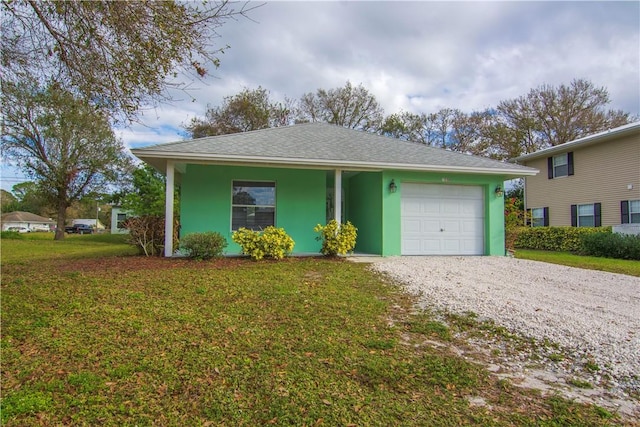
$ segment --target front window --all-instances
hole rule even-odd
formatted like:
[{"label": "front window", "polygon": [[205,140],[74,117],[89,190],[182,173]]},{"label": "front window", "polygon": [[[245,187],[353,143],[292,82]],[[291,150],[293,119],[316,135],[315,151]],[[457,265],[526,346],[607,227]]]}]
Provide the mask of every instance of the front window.
[{"label": "front window", "polygon": [[544,208],[535,208],[531,210],[531,224],[533,227],[537,227],[544,226]]},{"label": "front window", "polygon": [[236,230],[242,227],[254,230],[261,230],[269,226],[275,226],[275,182],[247,181],[233,181],[232,202],[232,230]]},{"label": "front window", "polygon": [[566,153],[559,155],[553,157],[553,177],[555,178],[557,177],[568,176],[568,157]]},{"label": "front window", "polygon": [[588,205],[578,205],[577,210],[577,227],[595,227],[595,212],[593,203]]},{"label": "front window", "polygon": [[629,217],[630,223],[640,224],[640,200],[633,200],[629,201]]}]

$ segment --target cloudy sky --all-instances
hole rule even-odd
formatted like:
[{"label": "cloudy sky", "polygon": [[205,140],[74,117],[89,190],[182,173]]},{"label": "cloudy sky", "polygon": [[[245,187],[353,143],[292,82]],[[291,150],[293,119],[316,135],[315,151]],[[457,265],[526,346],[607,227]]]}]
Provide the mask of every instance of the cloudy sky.
[{"label": "cloudy sky", "polygon": [[[221,58],[221,66],[205,80],[190,83],[195,102],[181,93],[173,104],[146,110],[142,118],[144,124],[117,130],[128,148],[183,139],[181,126],[196,116],[203,116],[207,105],[220,105],[223,97],[236,94],[246,87],[252,89],[261,86],[270,91],[273,100],[298,99],[305,93],[340,87],[348,80],[355,85],[361,84],[375,96],[387,114],[402,111],[431,113],[446,107],[469,111],[495,106],[502,100],[518,97],[543,84],[557,85],[570,83],[572,79],[582,78],[609,89],[611,107],[640,115],[640,2],[432,2],[352,1],[330,2],[267,2],[250,13],[250,18],[227,22],[220,30],[219,46],[230,45]],[[13,185],[3,179],[2,189]]]}]

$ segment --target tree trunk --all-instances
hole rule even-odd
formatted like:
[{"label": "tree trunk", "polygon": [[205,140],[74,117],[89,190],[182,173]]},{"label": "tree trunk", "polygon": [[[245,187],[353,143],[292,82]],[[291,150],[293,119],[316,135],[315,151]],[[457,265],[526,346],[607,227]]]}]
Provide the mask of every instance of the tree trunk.
[{"label": "tree trunk", "polygon": [[63,240],[65,236],[65,230],[66,214],[67,204],[62,201],[58,201],[57,218],[57,225],[54,240]]}]

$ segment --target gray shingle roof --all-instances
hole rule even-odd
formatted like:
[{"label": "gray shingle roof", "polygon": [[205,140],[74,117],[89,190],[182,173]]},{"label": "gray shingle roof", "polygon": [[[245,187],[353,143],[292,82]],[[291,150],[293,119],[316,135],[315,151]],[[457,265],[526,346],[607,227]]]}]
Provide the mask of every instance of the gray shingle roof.
[{"label": "gray shingle roof", "polygon": [[518,176],[535,174],[537,170],[518,165],[506,163],[482,157],[464,154],[360,131],[323,123],[309,123],[290,126],[162,144],[131,150],[136,156],[162,170],[167,159],[183,162],[195,161],[217,163],[233,162],[231,163],[299,165],[303,167],[323,167],[353,169],[391,169],[447,171],[502,174]]},{"label": "gray shingle roof", "polygon": [[55,221],[29,212],[17,211],[6,213],[1,215],[1,222],[19,222],[42,223],[50,223],[54,225]]}]

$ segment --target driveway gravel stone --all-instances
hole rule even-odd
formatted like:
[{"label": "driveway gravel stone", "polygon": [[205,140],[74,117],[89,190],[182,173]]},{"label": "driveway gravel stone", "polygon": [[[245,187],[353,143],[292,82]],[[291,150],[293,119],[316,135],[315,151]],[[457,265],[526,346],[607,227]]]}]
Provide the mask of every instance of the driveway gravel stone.
[{"label": "driveway gravel stone", "polygon": [[576,358],[590,361],[599,367],[598,378],[606,379],[609,388],[624,388],[637,396],[640,392],[640,278],[631,276],[569,267],[540,262],[503,257],[392,257],[379,259],[371,265],[373,269],[387,274],[404,285],[407,291],[418,296],[421,308],[457,313],[474,312],[481,319],[492,319],[497,324],[519,334],[542,342],[546,339],[556,344]]}]

